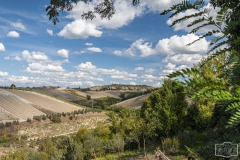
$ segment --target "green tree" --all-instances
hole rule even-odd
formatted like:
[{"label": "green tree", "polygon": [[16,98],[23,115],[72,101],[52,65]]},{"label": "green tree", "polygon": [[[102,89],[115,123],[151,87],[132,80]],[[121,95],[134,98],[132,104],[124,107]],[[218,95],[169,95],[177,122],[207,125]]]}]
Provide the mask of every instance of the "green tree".
[{"label": "green tree", "polygon": [[47,154],[48,158],[50,159],[55,157],[55,152],[57,151],[56,147],[49,136],[48,136],[40,142],[38,150]]},{"label": "green tree", "polygon": [[62,160],[84,160],[85,154],[83,147],[83,145],[82,144],[78,144],[74,139],[68,139],[67,142],[68,143],[66,151],[63,155],[62,158]]},{"label": "green tree", "polygon": [[48,158],[47,154],[43,152],[39,152],[32,150],[30,150],[26,155],[24,159],[25,160],[48,160]]},{"label": "green tree", "polygon": [[86,95],[87,100],[91,100],[91,96],[90,95]]},{"label": "green tree", "polygon": [[14,85],[13,83],[10,87],[13,89],[17,88],[16,87],[15,83]]},{"label": "green tree", "polygon": [[1,157],[0,156],[1,160],[24,160],[24,154],[19,152],[20,151],[16,151],[14,152],[10,152],[7,154]]},{"label": "green tree", "polygon": [[97,156],[97,152],[99,152],[100,151],[102,147],[102,143],[99,137],[95,136],[89,131],[86,134],[86,135],[83,142],[84,149],[89,153],[90,153],[90,157],[88,158],[90,158],[93,156],[96,160]]},{"label": "green tree", "polygon": [[184,88],[183,87],[179,82],[168,79],[169,80],[164,80],[163,86],[157,90],[151,93],[151,95],[145,100],[141,109],[142,116],[143,118],[148,117],[149,117],[149,119],[153,118],[157,119],[156,123],[158,123],[158,130],[162,132],[167,136],[171,133],[175,133],[179,130],[181,125],[182,125],[183,119],[183,118],[186,114],[186,110],[188,105],[185,99],[186,96],[183,92]]}]

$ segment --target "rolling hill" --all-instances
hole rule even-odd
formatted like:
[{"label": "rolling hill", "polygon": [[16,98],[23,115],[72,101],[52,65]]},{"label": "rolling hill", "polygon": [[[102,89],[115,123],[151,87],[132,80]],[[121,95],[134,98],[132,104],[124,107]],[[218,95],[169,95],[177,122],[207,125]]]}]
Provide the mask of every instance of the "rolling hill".
[{"label": "rolling hill", "polygon": [[149,94],[145,94],[137,97],[126,100],[115,104],[112,106],[118,106],[120,107],[125,106],[138,109],[139,107],[140,109],[142,105],[144,100],[150,96],[150,92]]},{"label": "rolling hill", "polygon": [[81,109],[81,108],[61,101],[38,93],[26,91],[19,90],[5,89],[0,89],[0,122],[3,122],[16,120],[21,121],[19,122],[25,121],[29,118],[33,118],[33,116],[42,115],[43,115],[47,112],[55,113],[68,112],[69,112]]}]

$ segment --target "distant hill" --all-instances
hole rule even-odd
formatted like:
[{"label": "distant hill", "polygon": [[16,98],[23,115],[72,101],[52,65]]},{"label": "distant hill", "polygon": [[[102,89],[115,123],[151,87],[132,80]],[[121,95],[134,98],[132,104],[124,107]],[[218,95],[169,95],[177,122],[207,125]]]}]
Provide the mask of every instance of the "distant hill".
[{"label": "distant hill", "polygon": [[124,106],[132,108],[137,108],[135,109],[141,108],[142,104],[143,104],[144,100],[150,96],[150,92],[149,94],[146,94],[133,98],[117,103],[111,106],[117,106],[121,107]]},{"label": "distant hill", "polygon": [[41,93],[52,96],[56,98],[60,99],[74,103],[79,104],[85,106],[91,106],[92,102],[87,100],[84,98],[71,94],[67,92],[64,91],[66,90],[61,88],[45,87],[35,87],[31,89],[33,90],[32,91],[36,92]]},{"label": "distant hill", "polygon": [[138,91],[142,92],[154,90],[155,88],[151,86],[143,85],[134,85],[118,84],[111,84],[111,85],[95,86],[89,88],[81,89],[83,91],[98,91],[113,90],[131,91]]},{"label": "distant hill", "polygon": [[4,123],[8,121],[12,121],[16,120],[21,121],[19,122],[25,121],[29,118],[33,119],[33,116],[43,115],[50,112],[52,113],[56,113],[69,112],[81,109],[81,108],[50,97],[38,93],[32,92],[19,90],[11,89],[0,89],[0,123],[2,122]]}]

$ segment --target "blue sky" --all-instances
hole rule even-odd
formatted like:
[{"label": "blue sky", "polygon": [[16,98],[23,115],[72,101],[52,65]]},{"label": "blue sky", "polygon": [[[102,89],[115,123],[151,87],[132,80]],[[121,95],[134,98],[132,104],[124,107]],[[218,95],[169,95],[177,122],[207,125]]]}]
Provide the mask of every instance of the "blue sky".
[{"label": "blue sky", "polygon": [[7,86],[13,83],[19,86],[46,86],[50,85],[66,87],[88,87],[96,85],[102,85],[114,83],[129,84],[145,84],[157,87],[161,86],[163,78],[168,74],[174,71],[191,66],[199,61],[205,54],[208,49],[208,42],[205,38],[189,47],[185,45],[196,39],[202,34],[207,31],[201,30],[196,34],[187,34],[190,29],[185,26],[194,19],[170,28],[169,24],[175,19],[188,14],[196,12],[191,10],[171,19],[166,16],[160,16],[160,12],[181,1],[182,0],[165,0],[164,3],[159,0],[146,0],[136,7],[132,6],[130,0],[115,0],[116,13],[111,20],[101,20],[98,16],[96,19],[88,21],[81,19],[81,14],[85,11],[92,10],[96,3],[96,1],[87,5],[83,3],[78,3],[71,12],[67,12],[60,15],[60,22],[55,25],[47,18],[45,9],[51,0],[33,0],[17,1],[9,0],[0,2],[0,86]]}]

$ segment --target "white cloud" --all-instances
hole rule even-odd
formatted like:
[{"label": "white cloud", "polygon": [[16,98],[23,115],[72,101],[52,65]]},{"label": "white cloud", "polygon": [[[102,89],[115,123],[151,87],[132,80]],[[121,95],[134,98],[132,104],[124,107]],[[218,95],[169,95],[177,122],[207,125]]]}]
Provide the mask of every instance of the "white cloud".
[{"label": "white cloud", "polygon": [[3,43],[0,43],[0,51],[5,51],[5,47],[4,47]]},{"label": "white cloud", "polygon": [[176,64],[168,63],[165,67],[164,71],[163,69],[162,72],[164,74],[170,74],[175,71],[183,69],[191,66],[189,63],[187,67],[187,65],[181,65],[177,67],[176,68],[177,65]]},{"label": "white cloud", "polygon": [[92,82],[90,81],[84,81],[84,84],[90,86],[91,87],[96,85]]},{"label": "white cloud", "polygon": [[131,82],[128,84],[132,85],[136,85],[136,83],[135,82]]},{"label": "white cloud", "polygon": [[101,52],[103,51],[99,48],[95,47],[91,47],[87,48],[87,49],[93,52]]},{"label": "white cloud", "polygon": [[134,69],[137,71],[144,70],[144,68],[142,67],[138,67]]},{"label": "white cloud", "polygon": [[81,50],[83,51],[74,51],[74,54],[83,54],[87,51]]},{"label": "white cloud", "polygon": [[113,52],[115,53],[113,54],[117,55],[122,56],[122,55],[134,57],[135,56],[138,54],[140,54],[141,57],[147,57],[147,56],[155,54],[154,48],[153,50],[152,47],[152,43],[147,43],[149,42],[144,43],[144,39],[140,39],[136,41],[131,44],[130,48],[126,49],[125,49],[122,51],[117,50]]},{"label": "white cloud", "polygon": [[23,30],[27,29],[26,28],[21,22],[17,22],[15,23],[11,23],[11,25],[17,28],[19,28]]},{"label": "white cloud", "polygon": [[158,88],[162,86],[163,85],[159,82],[157,82],[157,83],[153,85],[153,86]]},{"label": "white cloud", "polygon": [[25,71],[29,73],[33,73],[44,74],[44,72],[63,72],[64,70],[61,66],[57,65],[50,64],[44,65],[40,63],[30,63],[32,64],[28,64],[28,66],[26,70]]},{"label": "white cloud", "polygon": [[84,84],[80,81],[74,81],[69,83],[71,84],[69,85],[74,86],[82,86]]},{"label": "white cloud", "polygon": [[48,34],[52,36],[53,35],[53,31],[49,29],[46,30]]},{"label": "white cloud", "polygon": [[8,76],[8,73],[6,72],[1,72],[0,70],[0,76],[3,77]]},{"label": "white cloud", "polygon": [[169,63],[164,67],[167,69],[172,70],[176,68],[176,64]]},{"label": "white cloud", "polygon": [[110,19],[112,20],[103,19],[98,15],[96,15],[96,18],[90,21],[86,21],[81,18],[81,16],[83,12],[87,12],[91,10],[94,10],[94,7],[100,2],[97,0],[93,0],[92,2],[86,5],[84,2],[80,2],[74,7],[72,11],[70,11],[68,16],[66,17],[69,18],[74,19],[74,21],[68,24],[60,31],[58,35],[68,39],[79,39],[77,38],[85,39],[89,37],[90,36],[99,37],[102,35],[102,31],[99,30],[104,28],[111,29],[116,29],[128,24],[129,23],[136,17],[141,15],[143,12],[143,7],[141,6],[132,6],[131,2],[126,0],[118,0],[114,1],[114,5],[116,10],[116,12],[112,18]]},{"label": "white cloud", "polygon": [[208,49],[208,43],[205,38],[204,38],[197,42],[189,46],[186,46],[187,44],[192,42],[197,39],[199,37],[193,34],[188,34],[184,36],[178,36],[176,35],[169,38],[163,39],[158,42],[156,46],[156,51],[160,54],[170,55],[177,54],[201,54],[207,51]]},{"label": "white cloud", "polygon": [[154,69],[146,69],[145,71],[148,73],[153,73],[154,71]]},{"label": "white cloud", "polygon": [[3,58],[6,60],[9,60],[10,58],[11,57],[7,56]]},{"label": "white cloud", "polygon": [[200,54],[205,53],[208,49],[208,43],[205,38],[204,38],[197,42],[189,46],[186,44],[190,43],[199,38],[197,35],[191,34],[186,34],[188,35],[178,36],[176,35],[169,38],[166,38],[161,40],[156,44],[155,49],[152,45],[152,43],[147,42],[146,43],[144,39],[140,39],[134,42],[130,45],[130,48],[122,50],[122,51],[117,50],[113,52],[116,55],[122,55],[134,57],[133,56],[147,57],[153,55],[158,55],[156,54],[164,55],[185,54]]},{"label": "white cloud", "polygon": [[[194,18],[190,18],[181,23],[179,23],[174,26],[173,27],[175,31],[182,30],[187,31],[185,32],[190,32],[192,29],[204,24],[207,22],[202,22],[197,25],[195,25],[191,27],[187,27],[188,23],[189,24],[198,18],[199,17],[192,17]],[[186,16],[197,13],[199,11],[195,10],[191,9],[192,10],[187,10],[186,12],[182,12],[175,16],[167,20],[167,24],[170,25],[172,24],[172,22],[185,16]],[[216,30],[217,28],[216,26],[212,25],[208,26],[206,26],[198,30],[197,34],[204,34],[208,32],[210,30]],[[221,9],[217,7],[214,9],[209,3],[202,9],[211,8],[210,14],[205,16],[211,16],[216,17],[217,13],[217,12]]]},{"label": "white cloud", "polygon": [[86,46],[92,46],[94,44],[92,43],[85,43]]},{"label": "white cloud", "polygon": [[79,65],[77,67],[78,70],[87,70],[96,69],[96,66],[95,66],[91,64],[93,63],[89,62],[84,63],[86,64],[82,63]]},{"label": "white cloud", "polygon": [[59,56],[60,56],[64,58],[68,58],[68,50],[64,49],[60,49],[62,50],[58,50],[58,52],[57,52]]},{"label": "white cloud", "polygon": [[18,32],[14,31],[10,31],[7,35],[9,37],[17,38],[21,36],[20,35]]},{"label": "white cloud", "polygon": [[102,32],[96,29],[96,26],[84,20],[80,19],[75,21],[74,21],[66,25],[58,34],[58,35],[67,39],[86,39],[90,36],[96,37],[100,37],[102,34]]},{"label": "white cloud", "polygon": [[24,76],[15,76],[13,75],[9,77],[8,80],[12,82],[23,83],[34,83],[32,84],[36,83],[36,81],[28,77]]},{"label": "white cloud", "polygon": [[134,80],[139,76],[136,74],[129,73],[125,71],[119,71],[115,69],[110,69],[98,68],[95,66],[91,64],[93,63],[89,62],[85,62],[87,63],[82,63],[77,66],[74,67],[78,69],[78,70],[88,74],[94,75],[95,76],[100,75],[100,76],[104,75],[108,75],[112,78],[126,80]]},{"label": "white cloud", "polygon": [[21,58],[17,56],[14,58],[14,60],[19,61],[21,61]]},{"label": "white cloud", "polygon": [[158,13],[162,11],[170,8],[171,7],[173,6],[171,5],[177,4],[182,2],[182,0],[166,0],[162,1],[156,0],[143,0],[145,1],[141,1],[140,4],[142,6],[147,7],[149,11],[156,12]]},{"label": "white cloud", "polygon": [[45,53],[40,52],[36,52],[34,51],[30,53],[29,51],[25,50],[22,52],[22,55],[23,59],[27,61],[27,62],[40,61],[47,61],[48,59],[48,58],[45,54]]},{"label": "white cloud", "polygon": [[196,64],[201,60],[202,56],[203,55],[197,54],[176,54],[178,55],[168,56],[167,59],[166,57],[164,61],[166,62],[170,62],[176,64],[182,64],[190,66],[192,66],[192,64]]},{"label": "white cloud", "polygon": [[113,54],[120,56],[122,56],[122,51],[117,50],[113,52],[115,53]]}]

